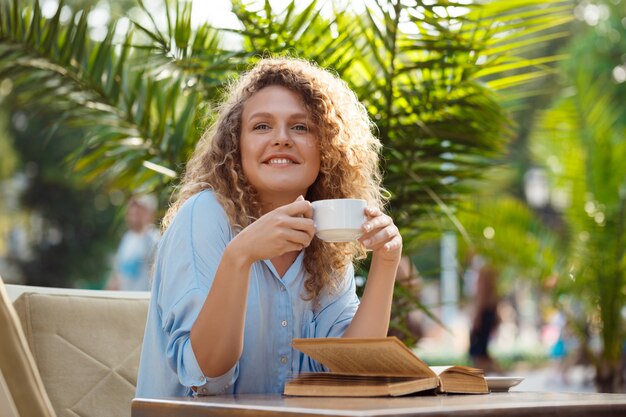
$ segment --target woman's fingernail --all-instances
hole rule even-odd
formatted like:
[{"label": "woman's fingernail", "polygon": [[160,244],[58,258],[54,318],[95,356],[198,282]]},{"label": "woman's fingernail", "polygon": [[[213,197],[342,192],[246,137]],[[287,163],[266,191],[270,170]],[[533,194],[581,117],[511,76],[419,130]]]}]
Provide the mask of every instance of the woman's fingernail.
[{"label": "woman's fingernail", "polygon": [[367,240],[363,241],[363,245],[368,246],[370,245],[371,241],[370,239],[365,239]]}]

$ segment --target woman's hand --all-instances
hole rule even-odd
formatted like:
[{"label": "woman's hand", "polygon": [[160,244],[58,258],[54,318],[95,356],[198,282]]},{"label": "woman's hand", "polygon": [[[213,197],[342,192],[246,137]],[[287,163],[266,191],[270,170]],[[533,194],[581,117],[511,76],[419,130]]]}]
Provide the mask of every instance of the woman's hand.
[{"label": "woman's hand", "polygon": [[367,217],[366,222],[362,225],[363,234],[359,239],[366,249],[373,251],[373,255],[381,261],[393,262],[396,266],[399,263],[402,251],[402,238],[398,229],[390,217],[377,208],[373,207],[368,207],[364,210]]},{"label": "woman's hand", "polygon": [[278,208],[264,215],[241,231],[230,243],[238,246],[238,252],[251,263],[264,259],[271,259],[289,252],[302,250],[309,245],[315,233],[315,227],[312,218],[313,213],[311,203],[300,196],[294,202]]}]

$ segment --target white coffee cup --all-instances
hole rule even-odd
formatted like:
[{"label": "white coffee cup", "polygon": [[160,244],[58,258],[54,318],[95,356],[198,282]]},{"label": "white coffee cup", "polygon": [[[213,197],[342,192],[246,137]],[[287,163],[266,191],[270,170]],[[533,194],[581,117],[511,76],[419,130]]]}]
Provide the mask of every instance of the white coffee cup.
[{"label": "white coffee cup", "polygon": [[366,220],[365,211],[367,204],[365,200],[359,199],[326,199],[312,202],[313,214],[313,218],[316,229],[316,236],[322,240],[329,242],[347,242],[356,240],[361,236],[362,232],[361,227]]}]

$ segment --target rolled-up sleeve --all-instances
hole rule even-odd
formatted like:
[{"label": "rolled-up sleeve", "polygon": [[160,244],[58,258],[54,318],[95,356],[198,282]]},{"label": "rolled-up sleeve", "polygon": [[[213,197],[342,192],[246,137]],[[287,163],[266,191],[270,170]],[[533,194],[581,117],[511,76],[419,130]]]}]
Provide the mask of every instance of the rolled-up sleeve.
[{"label": "rolled-up sleeve", "polygon": [[183,206],[170,226],[160,248],[158,267],[162,276],[158,302],[161,315],[162,328],[167,337],[165,352],[168,364],[177,375],[181,385],[191,388],[196,388],[195,393],[204,395],[229,393],[238,375],[238,363],[222,376],[209,378],[204,375],[198,363],[191,344],[190,332],[201,310],[210,289],[224,250],[231,237],[231,233],[226,216],[212,194],[201,193]]},{"label": "rolled-up sleeve", "polygon": [[167,316],[163,318],[163,329],[170,336],[166,348],[166,356],[170,367],[176,371],[181,385],[189,387],[197,387],[196,393],[204,395],[228,393],[238,376],[238,363],[222,376],[209,378],[204,375],[198,363],[192,348],[190,338],[190,332],[205,297],[199,290],[193,290],[188,293],[172,308]]}]

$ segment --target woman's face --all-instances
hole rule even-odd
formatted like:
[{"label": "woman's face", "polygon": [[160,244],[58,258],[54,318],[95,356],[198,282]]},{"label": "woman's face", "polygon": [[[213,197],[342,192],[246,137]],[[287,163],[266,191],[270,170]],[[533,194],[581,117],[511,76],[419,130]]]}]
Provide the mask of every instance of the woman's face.
[{"label": "woman's face", "polygon": [[258,192],[262,203],[270,208],[292,202],[300,195],[304,196],[317,177],[320,169],[320,153],[319,142],[307,110],[300,96],[296,93],[284,87],[275,85],[263,88],[251,96],[243,106],[240,145],[243,171],[248,181]]},{"label": "woman's face", "polygon": [[145,206],[139,203],[135,199],[131,200],[127,209],[126,216],[126,222],[129,229],[136,232],[141,232],[143,229],[154,221],[154,215],[153,211],[149,209]]}]

